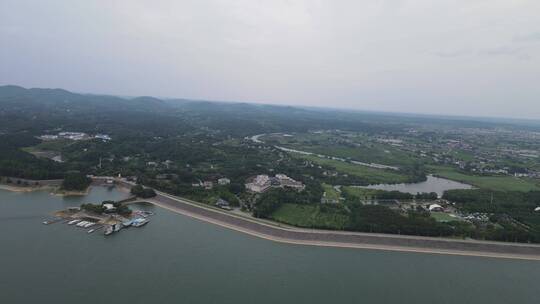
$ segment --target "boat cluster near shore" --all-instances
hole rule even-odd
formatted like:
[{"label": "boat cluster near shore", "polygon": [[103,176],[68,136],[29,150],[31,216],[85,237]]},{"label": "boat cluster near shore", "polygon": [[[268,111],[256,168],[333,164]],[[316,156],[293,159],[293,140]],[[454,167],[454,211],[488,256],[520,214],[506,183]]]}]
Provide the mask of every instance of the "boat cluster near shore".
[{"label": "boat cluster near shore", "polygon": [[43,224],[48,225],[58,223],[63,223],[75,227],[85,229],[88,234],[93,233],[99,230],[103,230],[103,234],[107,236],[129,227],[142,227],[151,221],[147,218],[155,214],[153,212],[137,210],[133,212],[133,215],[129,218],[118,216],[111,218],[102,218],[94,216],[90,216],[84,213],[79,212],[75,213],[68,211],[63,211],[57,212],[57,216],[51,219],[45,220],[44,219]]}]

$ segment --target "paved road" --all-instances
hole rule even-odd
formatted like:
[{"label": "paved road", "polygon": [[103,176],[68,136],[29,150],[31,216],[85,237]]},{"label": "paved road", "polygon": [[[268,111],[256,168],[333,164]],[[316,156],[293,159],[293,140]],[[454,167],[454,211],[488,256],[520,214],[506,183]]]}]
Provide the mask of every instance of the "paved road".
[{"label": "paved road", "polygon": [[[253,219],[236,215],[223,211],[200,205],[194,202],[157,191],[157,196],[149,201],[167,209],[239,231],[260,237],[276,241],[291,243],[311,245],[392,250],[466,255],[513,258],[540,260],[540,245],[497,242],[458,240],[442,238],[411,236],[334,231],[301,229],[297,228],[283,228]],[[126,182],[120,182],[123,187],[130,187],[134,184]]]}]

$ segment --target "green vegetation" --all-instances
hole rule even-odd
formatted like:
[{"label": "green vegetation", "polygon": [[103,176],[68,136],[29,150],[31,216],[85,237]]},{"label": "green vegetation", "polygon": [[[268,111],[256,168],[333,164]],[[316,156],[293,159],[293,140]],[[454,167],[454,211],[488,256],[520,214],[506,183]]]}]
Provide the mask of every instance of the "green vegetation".
[{"label": "green vegetation", "polygon": [[323,182],[322,187],[326,195],[326,199],[335,200],[339,200],[340,196],[340,193],[334,189],[335,188],[331,185],[329,185],[324,183]]},{"label": "green vegetation", "polygon": [[87,189],[90,184],[93,181],[84,174],[79,172],[70,172],[68,173],[67,173],[62,183],[61,188],[62,190],[69,191],[83,191]]},{"label": "green vegetation", "polygon": [[328,205],[308,205],[288,204],[284,204],[271,214],[270,218],[278,222],[305,228],[317,228],[342,230],[346,228],[348,223],[348,216],[344,210],[338,206]]},{"label": "green vegetation", "polygon": [[455,169],[447,167],[431,166],[430,169],[438,176],[457,181],[470,184],[482,189],[488,189],[496,191],[536,191],[540,190],[540,183],[536,180],[512,177],[510,176],[491,176],[469,175],[459,172]]},{"label": "green vegetation", "polygon": [[[31,179],[65,179],[64,190],[83,190],[88,184],[87,175],[108,176],[121,175],[139,183],[132,192],[141,198],[155,196],[154,189],[212,205],[220,198],[256,216],[305,227],[437,236],[470,237],[481,239],[540,242],[537,232],[540,220],[533,210],[540,202],[532,191],[540,191],[540,164],[538,135],[540,124],[445,119],[436,117],[420,117],[273,106],[176,100],[164,100],[148,97],[128,99],[110,96],[82,95],[60,90],[25,89],[12,86],[0,87],[0,176]],[[440,176],[474,185],[482,190],[446,193],[444,197],[456,203],[455,207],[465,220],[456,221],[441,213],[429,213],[416,205],[420,199],[426,204],[436,196],[432,193],[412,194],[349,187],[383,183],[403,183],[424,181],[428,170]],[[280,172],[306,185],[305,190],[297,191],[273,188],[265,193],[251,193],[244,188],[247,178],[262,174],[273,176]],[[62,139],[42,141],[37,137],[73,131],[95,135],[99,133],[109,134],[112,140],[101,140],[86,136],[81,140]],[[330,156],[326,158],[281,151],[276,145]],[[397,170],[375,168],[352,163],[354,161],[395,166]],[[252,142],[248,137],[264,133],[263,142]],[[491,191],[495,192],[493,204],[485,202]],[[320,204],[324,192],[332,204]],[[62,155],[62,163],[46,159]],[[102,205],[84,207],[99,212]],[[400,200],[401,206],[394,205],[392,200]],[[341,194],[332,185],[340,185]]]},{"label": "green vegetation", "polygon": [[81,209],[86,211],[98,214],[102,214],[105,210],[105,207],[101,204],[97,204],[87,203],[80,205]]},{"label": "green vegetation", "polygon": [[[90,212],[98,214],[108,213],[107,212],[111,213],[113,212],[122,215],[126,216],[131,214],[132,212],[130,208],[129,207],[118,202],[112,201],[104,201],[100,204],[94,204],[90,203],[82,204],[80,209]],[[110,204],[114,206],[114,210],[113,208],[110,212],[106,207],[105,209],[105,204]]]},{"label": "green vegetation", "polygon": [[365,166],[324,158],[320,158],[313,155],[305,155],[295,154],[292,156],[308,160],[316,164],[333,169],[339,172],[355,176],[358,183],[363,185],[385,183],[402,183],[411,182],[412,180],[407,176],[391,170],[387,170],[372,168]]},{"label": "green vegetation", "polygon": [[274,144],[297,150],[359,161],[369,163],[377,163],[396,166],[411,166],[417,163],[417,157],[411,153],[400,150],[388,145],[384,145],[376,142],[368,142],[369,136],[365,134],[350,133],[346,134],[335,132],[327,132],[323,133],[298,133],[293,136],[284,136],[280,134],[273,134],[263,137],[262,140],[266,141],[270,144]]},{"label": "green vegetation", "polygon": [[261,195],[253,209],[253,216],[261,218],[270,218],[275,211],[285,204],[292,203],[307,205],[311,204],[316,201],[318,202],[322,195],[323,191],[321,187],[316,187],[311,185],[307,185],[305,190],[298,192],[294,190],[276,189],[272,189]]},{"label": "green vegetation", "polygon": [[66,139],[56,139],[58,140],[45,141],[38,144],[34,146],[28,147],[23,148],[23,150],[30,153],[34,152],[45,151],[49,151],[60,152],[67,146],[71,144],[72,144],[72,142]]},{"label": "green vegetation", "polygon": [[410,200],[414,199],[421,200],[434,200],[438,198],[437,193],[418,193],[414,195],[409,193],[406,193],[398,191],[386,191],[382,190],[370,189],[358,187],[345,187],[344,190],[346,196],[352,199],[369,200],[379,199],[382,200]]},{"label": "green vegetation", "polygon": [[458,221],[461,219],[454,217],[450,216],[448,213],[442,212],[431,212],[431,217],[433,217],[436,221],[441,222],[447,222]]},{"label": "green vegetation", "polygon": [[348,186],[342,188],[343,193],[347,196],[350,197],[357,199],[364,200],[372,200],[376,198],[377,198],[378,194],[382,192],[382,190],[370,189],[355,187]]},{"label": "green vegetation", "polygon": [[141,198],[151,198],[156,196],[156,192],[153,190],[155,189],[143,187],[142,185],[137,185],[132,187],[130,193]]},{"label": "green vegetation", "polygon": [[430,217],[429,213],[410,211],[406,217],[383,206],[354,204],[351,208],[352,212],[351,217],[350,229],[360,231],[369,232],[403,234],[432,236],[447,236],[454,235],[461,236],[462,232],[457,225],[451,225],[443,223],[439,223],[434,219]]},{"label": "green vegetation", "polygon": [[477,231],[476,237],[503,241],[540,242],[540,213],[533,210],[540,205],[540,191],[522,192],[511,192],[480,190],[451,190],[444,193],[444,198],[457,203],[460,210],[471,213],[475,212],[489,214],[490,222],[498,224],[496,225],[490,224],[485,230]]},{"label": "green vegetation", "polygon": [[58,179],[64,176],[65,167],[51,160],[43,159],[39,159],[28,153],[23,151],[21,148],[38,144],[40,142],[28,133],[21,133],[0,135],[0,176],[5,176],[32,179]]}]

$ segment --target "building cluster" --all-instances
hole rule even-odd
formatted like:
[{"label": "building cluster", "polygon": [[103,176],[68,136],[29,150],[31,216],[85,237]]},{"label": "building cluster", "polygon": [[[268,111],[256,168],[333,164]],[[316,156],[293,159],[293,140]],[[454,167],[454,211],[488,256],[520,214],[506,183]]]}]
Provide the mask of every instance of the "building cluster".
[{"label": "building cluster", "polygon": [[229,184],[231,183],[230,179],[225,177],[221,177],[221,178],[202,181],[200,179],[197,183],[192,183],[192,187],[201,187],[207,190],[209,190],[213,188],[216,184],[220,186],[224,186]]},{"label": "building cluster", "polygon": [[291,178],[284,174],[277,174],[273,177],[266,175],[258,175],[247,180],[245,186],[247,190],[256,193],[262,193],[273,187],[276,188],[290,188],[299,191],[303,190],[306,186],[301,182],[297,181]]},{"label": "building cluster", "polygon": [[65,139],[77,141],[84,140],[95,139],[99,139],[105,141],[109,141],[112,139],[109,135],[105,134],[97,134],[92,136],[87,134],[88,133],[80,132],[60,132],[56,135],[43,135],[38,137],[42,140],[47,141],[48,141],[60,139]]},{"label": "building cluster", "polygon": [[[146,166],[153,169],[153,170],[157,170],[158,168],[165,169],[169,169],[174,168],[174,162],[170,160],[165,160],[167,161],[148,161],[146,162]],[[135,157],[131,157],[127,156],[129,157],[123,157],[123,162],[124,160],[126,162],[131,160]]]}]

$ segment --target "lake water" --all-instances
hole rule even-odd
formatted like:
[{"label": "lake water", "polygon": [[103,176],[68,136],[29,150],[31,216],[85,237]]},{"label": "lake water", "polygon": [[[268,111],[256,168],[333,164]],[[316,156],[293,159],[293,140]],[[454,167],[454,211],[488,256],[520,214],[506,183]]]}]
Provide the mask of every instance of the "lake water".
[{"label": "lake water", "polygon": [[361,188],[375,189],[389,191],[397,191],[414,194],[425,192],[425,193],[436,192],[440,198],[446,190],[463,189],[470,189],[474,188],[473,186],[466,184],[446,179],[428,175],[426,181],[417,183],[388,184],[384,184],[370,185]]},{"label": "lake water", "polygon": [[50,212],[79,204],[123,197],[121,192],[97,187],[87,197],[67,198],[52,196],[45,192],[15,193],[0,190],[0,303],[191,303],[451,303],[540,303],[540,262],[392,252],[353,249],[316,247],[276,243],[256,238],[154,207],[142,207],[156,212],[149,224],[141,228],[131,228],[106,238],[102,233],[86,234],[85,230],[59,223],[46,226],[40,223]]}]

